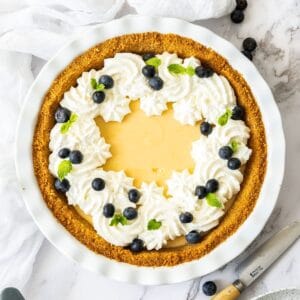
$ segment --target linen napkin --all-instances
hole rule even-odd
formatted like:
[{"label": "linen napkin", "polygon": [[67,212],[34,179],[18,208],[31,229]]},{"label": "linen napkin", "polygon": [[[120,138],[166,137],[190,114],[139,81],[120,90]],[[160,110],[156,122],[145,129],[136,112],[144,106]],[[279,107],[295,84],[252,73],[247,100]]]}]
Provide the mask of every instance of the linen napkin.
[{"label": "linen napkin", "polygon": [[[18,187],[14,163],[13,153],[16,124],[23,100],[28,89],[34,78],[35,68],[39,68],[69,39],[90,26],[113,19],[121,10],[125,0],[23,0],[0,0],[0,101],[1,105],[0,116],[0,208],[0,289],[7,286],[14,286],[20,289],[24,286],[30,277],[34,261],[43,240],[42,236],[26,210]],[[164,0],[157,1],[143,0],[128,0],[129,5],[133,6],[140,14],[173,16],[189,20],[217,17],[231,12],[234,7],[234,0],[182,0],[178,1]]]}]

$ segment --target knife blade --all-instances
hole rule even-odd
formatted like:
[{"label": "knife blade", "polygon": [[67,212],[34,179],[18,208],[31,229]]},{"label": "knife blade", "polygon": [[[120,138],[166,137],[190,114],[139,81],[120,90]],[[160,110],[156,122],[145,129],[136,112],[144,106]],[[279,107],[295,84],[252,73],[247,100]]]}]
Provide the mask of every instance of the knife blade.
[{"label": "knife blade", "polygon": [[232,300],[236,299],[244,289],[250,285],[265,271],[270,267],[272,263],[278,259],[300,236],[300,221],[296,221],[283,229],[272,237],[266,242],[252,255],[246,261],[247,265],[241,273],[240,278],[233,282],[233,284],[226,288],[211,299],[217,300],[220,299],[225,299]]}]

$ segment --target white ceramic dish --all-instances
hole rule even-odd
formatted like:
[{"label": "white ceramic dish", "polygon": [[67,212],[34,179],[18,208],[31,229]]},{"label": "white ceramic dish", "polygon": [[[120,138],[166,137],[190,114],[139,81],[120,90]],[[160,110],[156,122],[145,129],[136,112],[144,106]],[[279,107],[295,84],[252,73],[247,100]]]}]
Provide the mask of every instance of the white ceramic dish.
[{"label": "white ceramic dish", "polygon": [[284,289],[267,293],[251,299],[252,300],[299,300],[300,298],[300,290],[295,288],[290,288],[292,289]]},{"label": "white ceramic dish", "polygon": [[[177,19],[136,16],[126,16],[126,17],[97,26],[90,30],[79,38],[69,43],[52,58],[43,68],[28,92],[18,124],[16,146],[16,167],[26,206],[45,237],[57,248],[66,255],[84,267],[90,270],[116,280],[150,285],[155,284],[165,284],[183,281],[207,274],[219,268],[240,254],[250,244],[263,228],[275,205],[282,181],[284,171],[285,149],[285,143],[280,114],[269,88],[252,63],[239,52],[233,45],[206,29]],[[250,86],[255,97],[260,107],[265,127],[268,147],[268,160],[266,177],[258,200],[254,210],[246,221],[240,227],[236,233],[207,255],[198,260],[171,267],[139,267],[115,261],[92,252],[71,235],[54,217],[43,200],[33,172],[32,157],[32,140],[37,117],[44,95],[54,79],[76,56],[98,43],[112,37],[125,34],[154,31],[165,33],[174,33],[191,38],[213,49],[228,59],[232,67],[238,70],[244,77]]]}]

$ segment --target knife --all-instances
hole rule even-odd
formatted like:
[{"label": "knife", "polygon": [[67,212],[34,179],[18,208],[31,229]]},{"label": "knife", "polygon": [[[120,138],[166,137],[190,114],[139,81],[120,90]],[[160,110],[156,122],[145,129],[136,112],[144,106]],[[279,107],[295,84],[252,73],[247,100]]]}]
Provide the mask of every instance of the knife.
[{"label": "knife", "polygon": [[278,259],[298,238],[300,235],[300,221],[296,221],[283,229],[272,237],[257,250],[248,260],[247,265],[240,275],[240,278],[236,280],[229,286],[224,289],[212,298],[214,300],[234,300],[238,298],[243,290],[250,285],[265,271],[270,267],[272,263]]}]

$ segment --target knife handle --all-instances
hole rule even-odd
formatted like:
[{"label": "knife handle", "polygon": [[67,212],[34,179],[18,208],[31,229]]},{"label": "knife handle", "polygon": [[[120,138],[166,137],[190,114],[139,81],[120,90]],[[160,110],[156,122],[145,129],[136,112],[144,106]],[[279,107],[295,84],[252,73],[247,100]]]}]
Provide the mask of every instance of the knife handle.
[{"label": "knife handle", "polygon": [[244,286],[240,280],[236,280],[234,283],[228,286],[212,298],[212,300],[233,300],[237,299],[240,295],[242,290],[243,290]]}]

